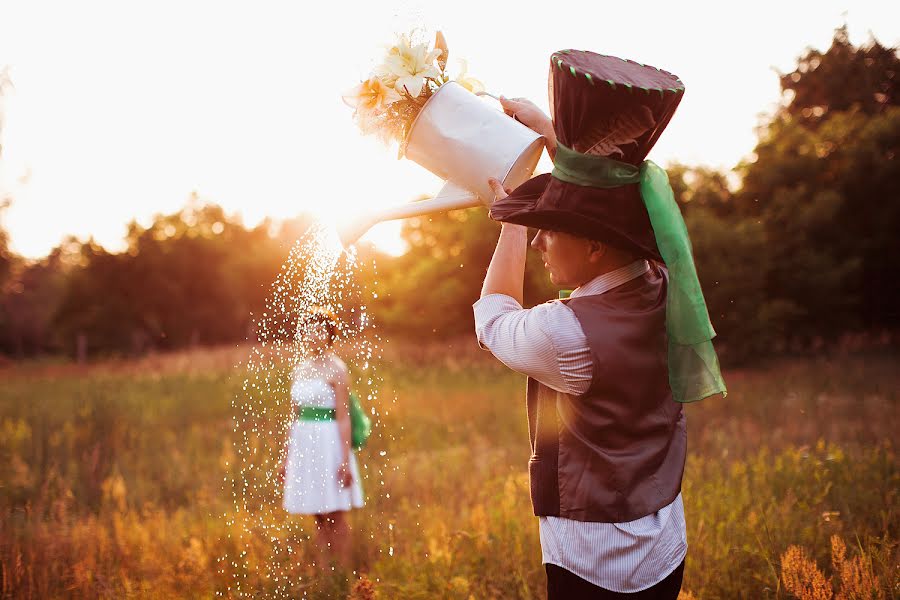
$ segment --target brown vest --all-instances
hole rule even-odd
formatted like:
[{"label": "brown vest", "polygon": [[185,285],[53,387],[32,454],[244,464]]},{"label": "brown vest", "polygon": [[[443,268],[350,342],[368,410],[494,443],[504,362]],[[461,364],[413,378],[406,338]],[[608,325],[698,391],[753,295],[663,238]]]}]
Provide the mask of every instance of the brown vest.
[{"label": "brown vest", "polygon": [[680,491],[686,455],[686,424],[681,405],[672,399],[668,381],[666,329],[666,304],[667,272],[653,262],[649,273],[599,295],[571,298],[566,301],[579,320],[591,351],[593,374],[589,389],[582,397],[560,393],[529,377],[527,387],[527,408],[532,450],[529,468],[533,509],[537,516],[557,516],[582,521],[621,523],[648,515],[671,503]]}]

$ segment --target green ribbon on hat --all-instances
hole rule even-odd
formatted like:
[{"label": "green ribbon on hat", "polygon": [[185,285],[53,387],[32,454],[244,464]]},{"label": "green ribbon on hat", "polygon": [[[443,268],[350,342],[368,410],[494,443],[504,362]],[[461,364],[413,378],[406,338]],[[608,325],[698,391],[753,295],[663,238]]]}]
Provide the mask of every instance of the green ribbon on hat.
[{"label": "green ribbon on hat", "polygon": [[639,182],[641,177],[637,166],[603,157],[579,153],[561,144],[557,144],[552,176],[562,181],[582,186],[600,188],[612,188]]},{"label": "green ribbon on hat", "polygon": [[638,183],[654,232],[657,246],[669,272],[669,281],[667,293],[666,322],[668,338],[669,379],[674,399],[680,402],[692,402],[720,393],[727,394],[716,353],[711,341],[716,335],[711,323],[695,267],[689,235],[665,170],[651,161],[644,161],[639,167],[606,157],[582,154],[558,143],[552,176],[566,182],[589,187],[611,188]]}]

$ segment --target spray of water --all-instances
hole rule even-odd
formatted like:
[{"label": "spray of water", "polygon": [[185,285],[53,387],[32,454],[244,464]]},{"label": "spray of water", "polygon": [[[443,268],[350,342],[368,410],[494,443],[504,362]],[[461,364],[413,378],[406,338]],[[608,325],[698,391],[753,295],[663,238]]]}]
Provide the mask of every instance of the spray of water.
[{"label": "spray of water", "polygon": [[[325,308],[337,316],[339,353],[351,369],[351,390],[357,393],[372,422],[372,437],[384,437],[381,419],[395,399],[383,403],[379,397],[382,381],[375,369],[381,357],[381,339],[366,314],[366,294],[355,276],[360,266],[354,250],[344,251],[333,229],[317,224],[296,242],[271,289],[264,312],[256,322],[258,343],[239,370],[244,379],[233,397],[233,447],[223,487],[233,498],[233,510],[224,516],[228,533],[222,544],[226,553],[219,560],[219,573],[227,582],[217,595],[231,597],[306,597],[315,591],[317,581],[335,568],[316,549],[315,527],[310,517],[292,516],[282,508],[283,486],[278,474],[286,453],[285,443],[294,419],[291,397],[291,372],[310,358],[310,349],[301,326],[316,309]],[[385,473],[391,468],[386,451],[369,454],[364,450],[357,457],[359,473],[367,504],[378,495],[390,496],[384,489]],[[369,511],[365,512],[367,537],[390,540],[391,524]],[[392,547],[383,548],[392,557]]]}]

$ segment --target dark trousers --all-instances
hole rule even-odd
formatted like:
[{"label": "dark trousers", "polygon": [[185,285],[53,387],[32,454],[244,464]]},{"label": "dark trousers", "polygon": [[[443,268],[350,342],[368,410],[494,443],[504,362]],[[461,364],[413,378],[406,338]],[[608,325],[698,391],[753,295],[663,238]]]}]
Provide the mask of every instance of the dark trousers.
[{"label": "dark trousers", "polygon": [[676,600],[681,588],[685,563],[683,561],[674,571],[663,580],[650,588],[634,593],[620,593],[611,591],[595,585],[583,579],[563,568],[553,564],[546,564],[548,600]]}]

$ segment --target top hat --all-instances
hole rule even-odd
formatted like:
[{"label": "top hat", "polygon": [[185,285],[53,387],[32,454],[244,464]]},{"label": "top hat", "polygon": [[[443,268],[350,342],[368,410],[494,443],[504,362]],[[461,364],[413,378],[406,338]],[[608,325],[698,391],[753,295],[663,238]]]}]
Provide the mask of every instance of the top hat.
[{"label": "top hat", "polygon": [[[563,50],[552,54],[549,81],[550,110],[558,145],[554,172],[533,178],[517,188],[506,198],[494,201],[489,215],[496,220],[563,232],[601,241],[648,259],[662,260],[636,177],[616,178],[616,171],[631,171],[635,173],[669,122],[684,93],[684,85],[678,77],[666,71],[629,60],[579,50]],[[596,170],[598,161],[603,169],[611,170],[609,184],[580,180],[577,168],[587,163]]]}]

